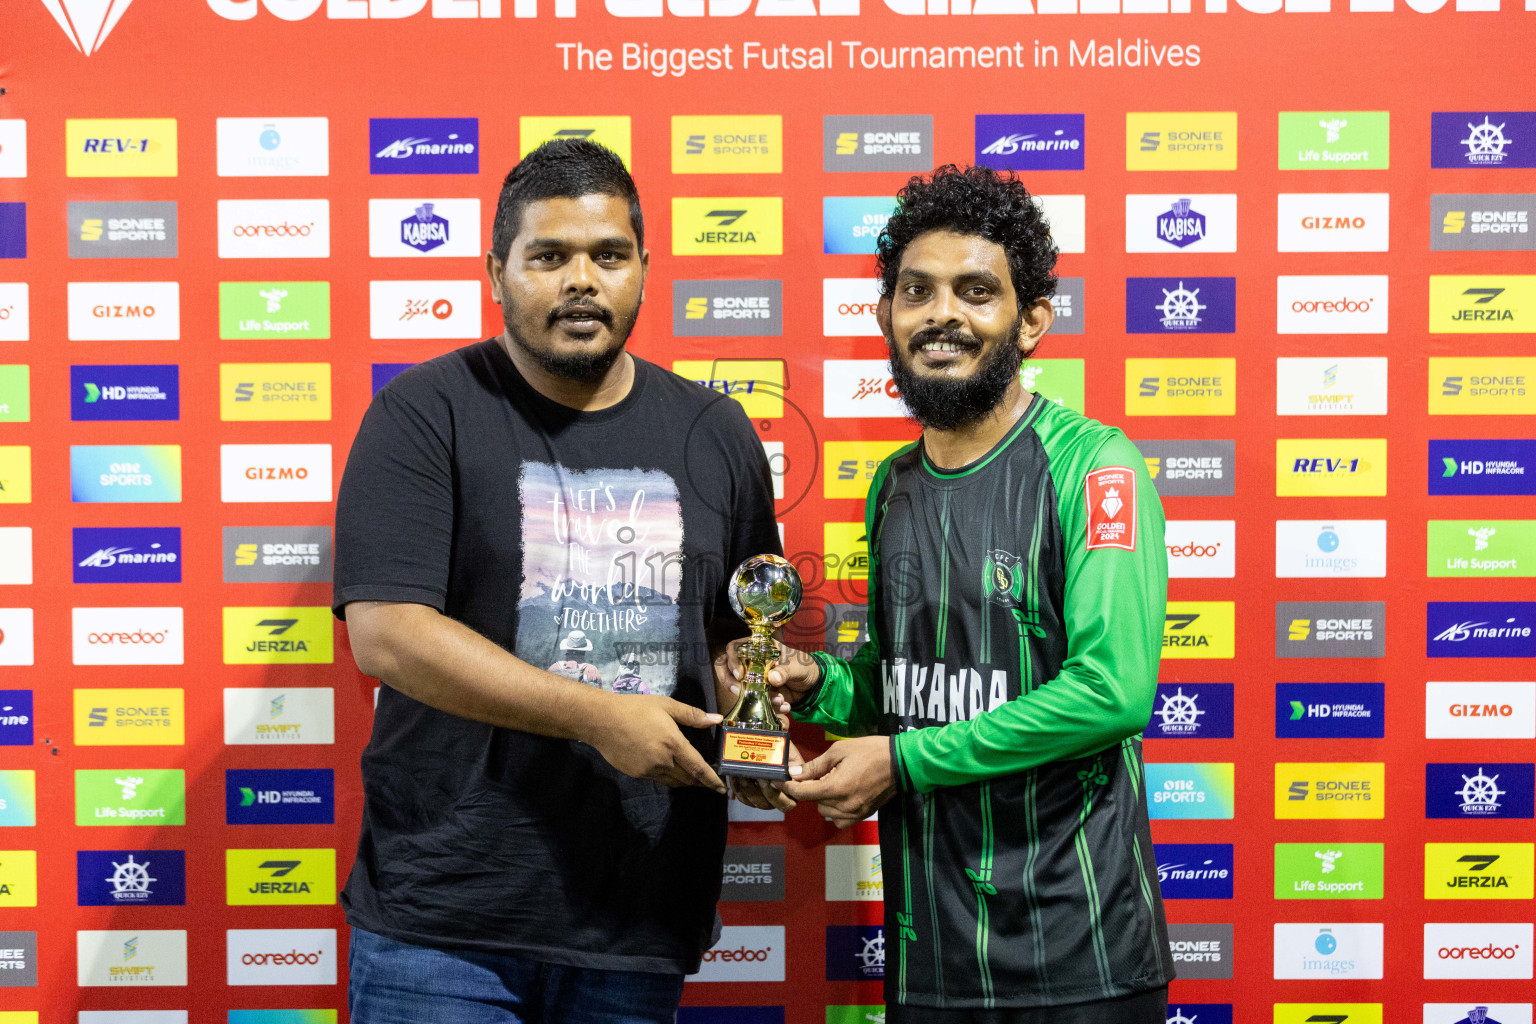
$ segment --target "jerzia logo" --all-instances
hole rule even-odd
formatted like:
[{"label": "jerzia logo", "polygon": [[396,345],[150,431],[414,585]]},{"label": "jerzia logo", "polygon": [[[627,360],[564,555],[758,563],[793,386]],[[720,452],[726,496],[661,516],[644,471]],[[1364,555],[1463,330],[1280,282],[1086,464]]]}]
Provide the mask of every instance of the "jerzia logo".
[{"label": "jerzia logo", "polygon": [[674,255],[720,255],[735,254],[780,255],[783,251],[783,201],[781,197],[692,198],[675,197],[672,202],[673,223],[672,238]]}]

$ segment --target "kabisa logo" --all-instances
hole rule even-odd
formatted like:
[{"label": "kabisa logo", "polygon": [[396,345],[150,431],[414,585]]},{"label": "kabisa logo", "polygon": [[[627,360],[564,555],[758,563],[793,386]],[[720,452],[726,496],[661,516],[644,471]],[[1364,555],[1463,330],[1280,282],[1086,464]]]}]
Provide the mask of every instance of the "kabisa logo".
[{"label": "kabisa logo", "polygon": [[1219,820],[1232,818],[1234,809],[1233,763],[1180,763],[1148,762],[1145,767],[1149,812],[1151,819]]},{"label": "kabisa logo", "polygon": [[1190,684],[1186,693],[1186,684],[1158,684],[1152,715],[1144,735],[1149,737],[1167,739],[1231,738],[1233,734],[1234,707],[1233,700],[1233,684],[1229,683]]},{"label": "kabisa logo", "polygon": [[334,849],[226,849],[226,903],[231,906],[252,905],[328,905],[336,903],[336,869]]},{"label": "kabisa logo", "polygon": [[1126,333],[1233,333],[1235,329],[1236,288],[1235,278],[1126,278]]},{"label": "kabisa logo", "polygon": [[872,254],[876,252],[876,242],[895,210],[893,200],[887,196],[853,197],[824,196],[823,201],[823,252],[829,254]]},{"label": "kabisa logo", "polygon": [[124,850],[90,851],[77,851],[77,891],[79,906],[180,906],[185,904],[185,853],[180,850]]},{"label": "kabisa logo", "polygon": [[1332,170],[1347,169],[1389,169],[1389,113],[1385,111],[1317,111],[1301,112],[1281,111],[1279,115],[1279,168]]},{"label": "kabisa logo", "polygon": [[1431,333],[1529,333],[1536,329],[1536,275],[1430,275],[1429,329]]},{"label": "kabisa logo", "polygon": [[1536,811],[1536,765],[1529,763],[1430,763],[1426,765],[1425,785],[1426,799],[1425,817],[1432,819],[1530,819]]},{"label": "kabisa logo", "polygon": [[[31,746],[33,742],[33,692],[29,690],[7,690],[0,690],[0,746]],[[0,799],[0,812],[4,811],[4,799]],[[3,641],[4,632],[0,629],[0,645]],[[4,790],[4,784],[0,781],[0,791]]]},{"label": "kabisa logo", "polygon": [[369,122],[370,174],[479,174],[478,118],[371,118]]},{"label": "kabisa logo", "polygon": [[332,769],[229,769],[225,771],[226,793],[226,823],[232,825],[299,824],[332,824],[335,816],[334,775]]},{"label": "kabisa logo", "polygon": [[1424,924],[1423,976],[1426,980],[1463,978],[1482,979],[1532,979],[1532,923],[1485,923],[1428,923]]},{"label": "kabisa logo", "polygon": [[301,607],[225,607],[224,611],[224,664],[264,664],[333,663],[333,627],[328,608]]},{"label": "kabisa logo", "polygon": [[1274,771],[1274,813],[1277,820],[1303,819],[1384,819],[1384,763],[1276,763]]},{"label": "kabisa logo", "polygon": [[1469,440],[1429,440],[1429,495],[1536,495],[1536,440]]},{"label": "kabisa logo", "polygon": [[1007,170],[1083,170],[1085,166],[1085,114],[978,114],[975,118],[975,162],[980,165]]},{"label": "kabisa logo", "polygon": [[1427,531],[1427,575],[1431,577],[1536,577],[1536,520],[1430,520]]},{"label": "kabisa logo", "polygon": [[1531,1007],[1530,1003],[1516,1004],[1494,1004],[1469,1006],[1464,1002],[1451,1003],[1424,1003],[1424,1024],[1531,1024]]},{"label": "kabisa logo", "polygon": [[1536,739],[1536,682],[1432,682],[1425,683],[1426,719],[1425,735],[1427,739]]},{"label": "kabisa logo", "polygon": [[1274,898],[1293,900],[1308,899],[1382,899],[1384,895],[1384,845],[1379,843],[1330,843],[1276,843],[1274,851]]},{"label": "kabisa logo", "polygon": [[1154,848],[1161,891],[1164,899],[1233,899],[1234,869],[1232,844],[1156,844]]},{"label": "kabisa logo", "polygon": [[178,172],[178,150],[177,121],[172,118],[139,118],[135,119],[66,119],[66,176],[71,177],[176,177]]},{"label": "kabisa logo", "polygon": [[73,695],[74,719],[74,738],[77,746],[184,745],[186,716],[184,690],[177,688],[143,689],[112,688],[108,689],[75,689]]},{"label": "kabisa logo", "polygon": [[1429,357],[1429,384],[1428,407],[1430,415],[1536,415],[1536,388],[1529,386],[1536,377],[1536,357]]},{"label": "kabisa logo", "polygon": [[1536,849],[1531,843],[1426,843],[1424,849],[1424,899],[1509,899],[1530,900],[1533,896],[1533,853]]},{"label": "kabisa logo", "polygon": [[1531,230],[1536,220],[1536,194],[1436,194],[1431,196],[1431,251],[1528,251],[1536,249],[1536,233]]},{"label": "kabisa logo", "polygon": [[673,283],[672,320],[674,337],[779,337],[783,330],[782,282],[777,280],[678,280]]},{"label": "kabisa logo", "polygon": [[1169,949],[1179,977],[1186,980],[1229,979],[1233,977],[1233,926],[1229,924],[1192,924],[1170,923],[1168,927]]},{"label": "kabisa logo", "polygon": [[1385,683],[1277,683],[1275,690],[1275,734],[1277,738],[1382,738],[1384,734]]},{"label": "kabisa logo", "polygon": [[1125,126],[1126,170],[1133,171],[1235,170],[1237,166],[1237,114],[1233,112],[1127,112]]},{"label": "kabisa logo", "polygon": [[416,207],[414,214],[400,222],[400,242],[422,252],[429,252],[445,244],[449,240],[450,222],[446,219],[433,213],[433,203],[427,202]]},{"label": "kabisa logo", "polygon": [[856,925],[852,926],[827,926],[826,931],[826,976],[829,981],[879,980],[885,978],[886,952],[886,938],[884,928],[879,926]]},{"label": "kabisa logo", "polygon": [[475,198],[418,197],[406,199],[370,199],[368,205],[369,237],[369,255],[374,258],[483,257],[484,249],[480,244],[480,200]]},{"label": "kabisa logo", "polygon": [[1350,978],[1355,979],[1380,979],[1383,975],[1383,923],[1306,924],[1275,923],[1274,928],[1274,979]]},{"label": "kabisa logo", "polygon": [[1176,199],[1168,211],[1158,215],[1156,222],[1156,233],[1158,238],[1179,248],[1183,248],[1205,238],[1206,217],[1194,209],[1191,200],[1187,198]]},{"label": "kabisa logo", "polygon": [[1436,112],[1431,114],[1431,166],[1437,168],[1465,168],[1496,169],[1536,167],[1536,111],[1478,111],[1474,112]]},{"label": "kabisa logo", "polygon": [[1536,657],[1536,602],[1428,602],[1427,607],[1427,656],[1432,657]]},{"label": "kabisa logo", "polygon": [[1234,656],[1235,634],[1235,606],[1233,602],[1207,601],[1170,601],[1167,606],[1163,636],[1163,658],[1230,658]]},{"label": "kabisa logo", "polygon": [[173,421],[179,419],[179,366],[172,365],[73,365],[70,369],[71,421]]},{"label": "kabisa logo", "polygon": [[927,171],[933,167],[933,119],[931,115],[857,116],[826,115],[823,119],[823,169],[827,172],[854,171]]},{"label": "kabisa logo", "polygon": [[68,252],[70,258],[161,258],[178,256],[177,202],[164,202],[69,202],[68,207]]},{"label": "kabisa logo", "polygon": [[1314,657],[1385,657],[1385,602],[1277,602],[1275,616],[1276,658]]},{"label": "kabisa logo", "polygon": [[781,115],[747,116],[697,116],[675,115],[671,119],[671,170],[678,174],[781,173],[783,158],[783,129]]},{"label": "kabisa logo", "polygon": [[1125,198],[1125,251],[1129,253],[1170,253],[1235,252],[1237,243],[1237,203],[1235,194],[1164,194],[1127,194]]},{"label": "kabisa logo", "polygon": [[717,198],[674,197],[672,201],[672,250],[675,255],[780,255],[783,251],[783,198],[776,196]]}]

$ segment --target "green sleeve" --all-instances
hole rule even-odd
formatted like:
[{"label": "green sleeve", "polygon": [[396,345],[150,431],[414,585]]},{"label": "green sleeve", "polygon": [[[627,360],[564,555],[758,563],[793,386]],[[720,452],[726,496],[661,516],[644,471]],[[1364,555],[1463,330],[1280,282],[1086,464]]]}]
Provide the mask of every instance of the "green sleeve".
[{"label": "green sleeve", "polygon": [[[1059,674],[1035,690],[970,720],[902,733],[894,741],[905,784],[921,792],[998,777],[1051,762],[1087,756],[1142,732],[1151,716],[1168,594],[1163,511],[1138,450],[1117,430],[1106,440],[1095,430],[1096,444],[1045,439],[1056,489],[1066,564],[1064,604],[1067,656]],[[1133,472],[1135,483],[1135,550],[1088,546],[1087,475],[1101,467],[1123,467]]]},{"label": "green sleeve", "polygon": [[861,646],[852,659],[839,659],[822,651],[811,655],[821,669],[818,686],[792,709],[792,716],[797,720],[819,725],[838,736],[856,736],[872,734],[877,731],[881,685],[881,649],[878,625],[877,583],[880,552],[875,526],[876,513],[894,460],[914,447],[915,443],[903,447],[884,460],[877,470],[866,498],[865,523],[869,549],[868,604],[868,641]]}]

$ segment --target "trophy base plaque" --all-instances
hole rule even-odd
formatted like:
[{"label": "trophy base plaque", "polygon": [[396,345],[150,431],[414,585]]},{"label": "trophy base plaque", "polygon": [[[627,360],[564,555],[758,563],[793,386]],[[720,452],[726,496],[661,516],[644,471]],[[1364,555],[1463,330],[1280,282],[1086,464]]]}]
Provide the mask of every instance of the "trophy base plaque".
[{"label": "trophy base plaque", "polygon": [[757,729],[735,726],[721,726],[716,771],[720,776],[737,776],[782,781],[790,779],[787,768],[789,745],[788,733],[781,731]]}]

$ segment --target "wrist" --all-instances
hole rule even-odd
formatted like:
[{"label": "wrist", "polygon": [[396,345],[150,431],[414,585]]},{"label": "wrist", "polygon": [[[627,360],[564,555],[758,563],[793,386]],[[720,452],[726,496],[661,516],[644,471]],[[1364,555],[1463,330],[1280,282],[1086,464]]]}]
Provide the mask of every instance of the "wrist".
[{"label": "wrist", "polygon": [[567,709],[566,717],[566,737],[597,747],[610,730],[616,695],[606,691],[575,682],[572,687],[576,692],[570,696],[576,698],[562,702]]}]

